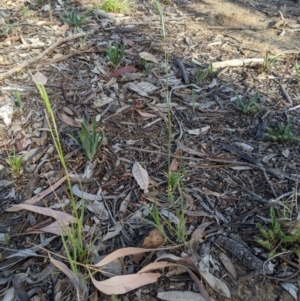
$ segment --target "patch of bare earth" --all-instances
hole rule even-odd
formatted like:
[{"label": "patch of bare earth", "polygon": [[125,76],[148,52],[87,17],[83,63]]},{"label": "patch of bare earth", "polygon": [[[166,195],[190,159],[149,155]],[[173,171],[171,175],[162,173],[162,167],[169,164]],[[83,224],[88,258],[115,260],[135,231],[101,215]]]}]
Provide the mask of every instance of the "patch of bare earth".
[{"label": "patch of bare earth", "polygon": [[[268,252],[256,242],[260,234],[256,226],[257,222],[270,228],[270,206],[281,212],[288,208],[287,220],[298,220],[299,170],[300,165],[299,142],[275,142],[265,137],[266,129],[292,121],[292,133],[300,136],[300,106],[299,85],[294,69],[295,62],[299,59],[299,18],[300,6],[291,1],[229,1],[213,0],[182,2],[162,6],[167,37],[163,40],[159,18],[154,4],[149,1],[132,1],[130,15],[109,15],[95,8],[93,1],[66,1],[65,9],[86,17],[86,23],[79,29],[61,22],[64,10],[62,1],[31,1],[5,1],[0,2],[0,104],[1,108],[0,163],[1,234],[0,293],[2,300],[76,300],[76,287],[83,300],[111,300],[108,295],[121,290],[120,300],[192,300],[191,293],[196,300],[266,300],[292,300],[298,297],[298,257],[289,250],[269,261]],[[97,287],[90,281],[88,269],[80,266],[81,284],[76,286],[49,257],[68,264],[61,256],[66,256],[57,225],[50,209],[63,213],[56,220],[71,220],[73,213],[69,202],[70,194],[64,177],[65,172],[60,163],[49,132],[45,108],[29,73],[43,73],[47,80],[46,87],[55,116],[74,192],[84,192],[83,241],[88,251],[88,263],[95,264],[118,249],[119,259],[115,258],[109,266],[92,275],[100,283],[110,280],[110,288]],[[105,142],[94,160],[89,163],[82,149],[74,141],[83,118],[90,121],[97,118],[97,129],[105,132]],[[177,225],[175,212],[184,211],[186,233],[184,239],[179,239],[175,232],[166,229],[169,240],[160,248],[165,239],[153,229],[153,219],[149,211],[155,201],[167,224]],[[172,167],[175,172],[182,172],[181,190],[174,191],[174,203],[170,204],[167,191],[168,151],[168,111],[166,99],[166,88],[171,102],[172,151]],[[131,285],[136,285],[137,277],[125,284],[125,276],[133,275],[162,255],[170,268],[158,267],[144,276],[147,285],[131,290]],[[258,91],[258,104],[262,109],[254,114],[243,114],[237,108],[236,94],[248,101]],[[118,67],[110,63],[106,52],[108,43],[124,45],[125,55]],[[25,156],[21,175],[13,176],[6,160],[14,151]],[[147,172],[149,187],[141,188],[132,168],[137,161]],[[126,247],[151,248],[150,256],[124,256]],[[282,54],[268,69],[262,70],[266,50],[272,56]],[[208,69],[211,62],[215,70],[197,82],[197,72]],[[16,104],[14,91],[19,91],[24,106],[21,111]],[[76,205],[81,209],[82,203],[79,196]],[[169,291],[178,295],[166,296]],[[165,52],[169,63],[166,67]]]}]

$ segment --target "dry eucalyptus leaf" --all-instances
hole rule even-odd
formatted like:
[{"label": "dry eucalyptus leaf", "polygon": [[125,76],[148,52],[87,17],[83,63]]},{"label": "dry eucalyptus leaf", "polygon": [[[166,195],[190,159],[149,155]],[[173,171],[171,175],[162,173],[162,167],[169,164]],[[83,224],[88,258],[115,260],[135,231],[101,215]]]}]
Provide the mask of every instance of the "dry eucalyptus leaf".
[{"label": "dry eucalyptus leaf", "polygon": [[42,72],[37,72],[33,77],[34,82],[39,85],[46,85],[48,78],[41,73]]},{"label": "dry eucalyptus leaf", "polygon": [[123,85],[125,86],[122,86],[129,90],[133,91],[139,94],[139,95],[147,97],[148,96],[147,92],[141,89],[135,84],[131,82],[128,83]]},{"label": "dry eucalyptus leaf", "polygon": [[133,176],[140,187],[140,188],[144,190],[144,193],[148,193],[149,179],[147,170],[146,170],[137,162],[136,161],[133,165],[132,172]]},{"label": "dry eucalyptus leaf", "polygon": [[157,64],[158,62],[158,61],[155,56],[147,52],[142,52],[140,53],[139,54],[140,58],[144,59],[144,60],[153,62]]},{"label": "dry eucalyptus leaf", "polygon": [[113,295],[124,294],[135,289],[148,284],[155,283],[161,275],[160,273],[140,273],[136,274],[119,276],[116,276],[106,280],[102,281],[98,281],[91,277],[93,283],[96,288],[102,292],[108,295]]},{"label": "dry eucalyptus leaf", "polygon": [[237,273],[235,268],[230,259],[225,253],[221,253],[219,256],[219,258],[225,267],[227,271],[231,274],[234,279],[236,280],[237,276]]},{"label": "dry eucalyptus leaf", "polygon": [[50,260],[54,265],[68,277],[76,290],[78,289],[79,285],[79,281],[77,276],[68,268],[66,264],[61,261],[59,261],[51,257],[49,253]]},{"label": "dry eucalyptus leaf", "polygon": [[123,228],[122,224],[119,222],[117,222],[113,228],[114,229],[110,229],[109,233],[108,231],[107,233],[102,240],[102,242],[103,242],[112,238],[116,236],[120,233]]},{"label": "dry eucalyptus leaf", "polygon": [[231,298],[231,294],[229,289],[227,285],[221,280],[210,273],[211,272],[205,271],[200,271],[201,275],[205,280],[211,287],[213,289],[219,294],[225,297],[230,298]]},{"label": "dry eucalyptus leaf", "polygon": [[153,249],[136,248],[132,247],[127,247],[129,248],[125,248],[119,249],[113,252],[108,255],[103,259],[101,261],[94,265],[94,267],[101,267],[116,259],[117,258],[126,256],[130,256],[135,254],[139,254],[147,252],[153,252]]},{"label": "dry eucalyptus leaf", "polygon": [[149,93],[153,92],[157,90],[157,87],[152,84],[153,83],[147,82],[143,81],[145,82],[140,82],[135,85],[141,90],[147,93]]}]

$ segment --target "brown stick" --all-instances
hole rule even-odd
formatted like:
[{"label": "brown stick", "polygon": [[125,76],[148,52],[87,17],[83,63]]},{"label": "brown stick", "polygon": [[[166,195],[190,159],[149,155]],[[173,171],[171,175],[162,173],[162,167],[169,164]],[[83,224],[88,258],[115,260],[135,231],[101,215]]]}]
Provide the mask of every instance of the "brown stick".
[{"label": "brown stick", "polygon": [[75,39],[79,38],[85,35],[85,33],[79,33],[65,38],[63,38],[53,43],[45,50],[40,54],[34,58],[27,60],[26,60],[19,65],[16,66],[6,72],[0,73],[0,81],[13,75],[20,72],[25,68],[39,60],[54,49],[55,48],[61,44],[69,41]]}]

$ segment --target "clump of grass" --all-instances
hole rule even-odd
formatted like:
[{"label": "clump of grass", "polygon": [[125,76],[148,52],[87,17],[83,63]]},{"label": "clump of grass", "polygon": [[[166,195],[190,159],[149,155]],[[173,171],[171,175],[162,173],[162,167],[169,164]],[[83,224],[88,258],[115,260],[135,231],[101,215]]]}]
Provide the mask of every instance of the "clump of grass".
[{"label": "clump of grass", "polygon": [[284,252],[288,250],[292,250],[296,251],[299,247],[300,243],[300,228],[293,232],[293,234],[286,233],[283,229],[284,228],[277,218],[275,212],[274,208],[271,208],[270,212],[271,220],[271,225],[269,229],[263,228],[261,224],[256,224],[262,236],[263,237],[256,240],[262,247],[266,248],[269,252],[269,257],[273,257],[277,253]]},{"label": "clump of grass", "polygon": [[110,43],[109,42],[107,50],[107,54],[109,58],[109,59],[114,65],[118,65],[122,60],[125,54],[125,47],[120,47],[118,43],[114,46],[110,45],[112,44]]},{"label": "clump of grass", "polygon": [[[169,93],[166,93],[167,115],[168,123],[167,127],[168,145],[168,170],[166,174],[168,187],[167,188],[167,196],[169,208],[174,208],[174,213],[177,218],[177,223],[175,224],[169,219],[162,216],[161,215],[158,208],[156,202],[153,206],[152,217],[156,226],[160,232],[166,234],[163,230],[166,227],[169,233],[172,233],[176,235],[176,240],[181,243],[186,243],[186,218],[184,214],[185,210],[184,206],[184,202],[181,191],[181,182],[183,175],[183,171],[175,171],[171,170],[171,148],[172,134],[171,111],[171,99]],[[154,0],[154,4],[158,13],[160,21],[161,29],[163,40],[164,45],[166,46],[167,36],[165,26],[164,16],[159,2],[158,0]],[[164,47],[165,64],[166,90],[167,92],[169,89],[169,73],[167,47]],[[179,198],[175,198],[176,192],[179,192]],[[208,67],[211,68],[212,64]]]},{"label": "clump of grass", "polygon": [[261,68],[262,73],[263,72],[270,71],[272,67],[273,67],[275,62],[280,58],[282,54],[279,54],[271,58],[269,57],[269,53],[267,50],[265,53],[263,64]]},{"label": "clump of grass", "polygon": [[260,111],[261,109],[261,108],[256,102],[259,96],[258,92],[256,92],[251,98],[249,101],[244,101],[236,94],[237,105],[237,109],[243,113],[244,114],[254,114]]},{"label": "clump of grass", "polygon": [[58,154],[59,160],[65,172],[67,178],[67,182],[73,214],[76,220],[75,226],[72,224],[69,230],[62,229],[67,236],[69,244],[68,246],[67,241],[62,233],[61,237],[64,247],[65,252],[73,272],[77,275],[78,271],[77,261],[82,263],[85,262],[85,258],[88,251],[88,248],[84,245],[83,232],[84,203],[82,199],[81,209],[77,209],[77,204],[72,191],[72,186],[71,182],[68,168],[65,159],[62,147],[60,140],[60,137],[53,110],[45,87],[41,82],[37,76],[33,77],[34,81],[47,110],[46,118],[51,125],[49,128],[53,143]]},{"label": "clump of grass", "polygon": [[6,161],[9,166],[10,172],[14,177],[18,177],[23,173],[24,163],[23,161],[24,155],[19,156],[19,155],[16,154],[16,150],[14,148],[14,152],[11,156],[10,154],[6,160]]},{"label": "clump of grass", "polygon": [[73,11],[67,11],[65,8],[64,10],[64,15],[60,17],[64,22],[72,26],[80,27],[86,23],[86,17],[84,16],[79,15],[77,12]]},{"label": "clump of grass", "polygon": [[86,156],[88,160],[92,160],[95,156],[99,150],[101,146],[103,141],[104,135],[97,132],[96,124],[96,120],[95,119],[93,120],[92,129],[90,130],[86,119],[85,118],[81,124],[81,128],[78,134],[79,136],[79,141],[75,138],[72,135],[72,139],[79,145],[83,147]]},{"label": "clump of grass", "polygon": [[286,126],[285,127],[283,123],[279,123],[276,129],[267,128],[267,133],[264,135],[274,141],[283,142],[300,142],[300,137],[297,136],[292,133],[291,128],[292,121],[290,120],[288,120],[288,122]]},{"label": "clump of grass", "polygon": [[118,13],[129,13],[130,11],[128,0],[105,0],[103,3],[101,8],[105,11],[107,12]]}]

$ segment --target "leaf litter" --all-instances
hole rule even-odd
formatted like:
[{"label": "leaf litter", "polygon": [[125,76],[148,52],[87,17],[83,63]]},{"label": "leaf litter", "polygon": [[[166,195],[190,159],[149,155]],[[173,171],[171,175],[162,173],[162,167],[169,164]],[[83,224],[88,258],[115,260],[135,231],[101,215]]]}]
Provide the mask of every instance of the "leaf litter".
[{"label": "leaf litter", "polygon": [[[50,1],[51,6],[4,1],[5,11],[1,11],[0,20],[5,26],[5,37],[0,45],[2,69],[0,75],[2,86],[0,97],[1,119],[0,151],[3,159],[15,151],[20,155],[27,152],[23,174],[18,178],[12,178],[5,160],[0,162],[1,188],[3,219],[0,224],[2,253],[1,272],[12,276],[15,268],[30,272],[29,278],[40,274],[42,268],[56,261],[51,254],[44,262],[44,247],[65,255],[60,243],[61,226],[75,227],[73,212],[65,201],[69,196],[65,186],[66,178],[54,150],[44,109],[27,70],[40,70],[33,79],[46,85],[57,121],[78,207],[85,200],[83,240],[87,250],[91,241],[94,255],[106,256],[97,264],[86,265],[81,271],[95,273],[91,277],[94,286],[106,294],[127,293],[133,301],[138,288],[143,300],[154,293],[161,299],[167,299],[162,275],[170,278],[173,299],[220,300],[231,295],[246,300],[249,285],[237,280],[252,279],[251,300],[275,300],[268,291],[276,291],[277,297],[286,300],[294,299],[299,286],[288,281],[296,273],[297,259],[289,254],[273,259],[276,269],[262,269],[281,283],[259,281],[262,266],[268,255],[256,242],[259,234],[255,226],[258,221],[268,227],[270,206],[275,204],[288,209],[290,222],[297,223],[299,148],[295,143],[279,143],[267,140],[262,129],[293,120],[292,133],[299,133],[299,111],[298,84],[292,66],[299,58],[297,32],[294,22],[300,7],[289,1],[285,4],[283,23],[278,21],[278,6],[257,0],[239,8],[233,2],[223,3],[209,0],[207,6],[201,3],[181,3],[176,7],[162,4],[168,31],[166,46],[161,40],[159,18],[152,3],[140,3],[130,15],[108,13],[91,7],[91,0],[64,4],[60,1]],[[108,140],[91,166],[68,134],[76,135],[84,117],[89,121],[96,119]],[[170,96],[172,133],[171,158],[171,171],[184,171],[176,203],[170,206],[166,176],[168,151],[167,142],[167,115],[166,92]],[[259,92],[259,104],[262,110],[254,115],[242,115],[236,107],[236,94],[242,99]],[[88,22],[75,34],[71,25],[63,24],[59,17],[65,10],[88,13]],[[94,289],[91,282],[74,281],[80,274],[73,276],[68,261],[58,261],[57,266],[85,296]],[[126,45],[125,57],[115,69],[107,60],[106,51],[109,42]],[[178,210],[183,210],[185,217],[185,241],[179,241],[168,225],[179,226]],[[18,283],[1,289],[9,300],[14,293],[13,287],[23,287],[24,297],[32,296],[26,281],[20,278]],[[169,241],[153,225],[153,204],[157,204]],[[261,72],[266,49],[271,51],[273,56],[284,52],[269,70]],[[124,269],[115,267],[115,276],[108,279],[104,266],[121,258]],[[190,276],[183,287],[172,279],[171,267]],[[30,25],[32,11],[38,16],[38,27],[22,26],[20,36],[14,29],[22,22]],[[53,289],[39,276],[41,294]],[[56,280],[54,290],[62,293],[61,282]],[[168,50],[169,64],[165,64],[163,49]],[[15,99],[15,90],[20,93],[22,104]],[[269,22],[267,35],[265,29],[264,17]],[[209,254],[201,252],[203,247],[209,246]],[[237,250],[242,250],[248,257],[243,259]],[[252,38],[253,28],[261,35]],[[132,255],[143,255],[137,262]],[[57,239],[46,240],[53,233]],[[10,18],[12,24],[6,24],[6,17]],[[197,286],[189,285],[192,279]],[[168,80],[169,92],[165,87]],[[179,205],[181,195],[183,206]]]}]

